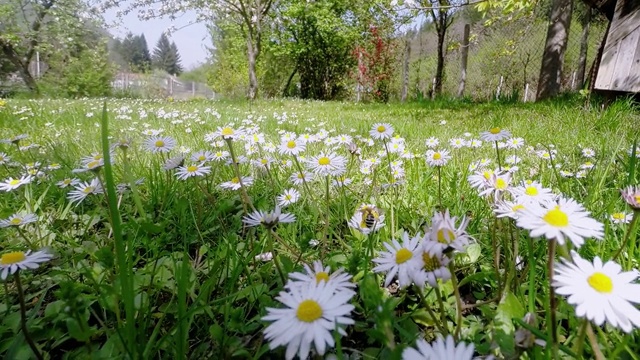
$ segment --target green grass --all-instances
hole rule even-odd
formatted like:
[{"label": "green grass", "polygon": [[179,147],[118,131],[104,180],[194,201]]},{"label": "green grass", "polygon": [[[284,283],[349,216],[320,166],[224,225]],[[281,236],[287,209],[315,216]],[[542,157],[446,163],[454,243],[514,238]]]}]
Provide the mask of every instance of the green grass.
[{"label": "green grass", "polygon": [[[0,194],[0,220],[22,210],[39,216],[35,224],[0,229],[0,253],[45,248],[56,256],[37,270],[20,272],[27,311],[27,335],[20,330],[19,293],[11,276],[0,290],[0,354],[7,359],[34,357],[25,336],[32,338],[44,358],[116,359],[123,358],[283,358],[284,348],[270,350],[262,332],[268,323],[261,320],[269,307],[282,307],[275,297],[284,288],[280,275],[302,270],[302,265],[319,259],[334,270],[343,266],[358,286],[352,316],[356,323],[346,328],[347,336],[336,336],[339,354],[359,353],[366,358],[396,358],[419,337],[431,341],[444,330],[454,333],[459,327],[459,339],[475,344],[476,354],[512,358],[532,358],[584,356],[591,359],[595,352],[581,329],[582,323],[564,297],[557,296],[558,349],[541,347],[521,348],[514,345],[514,331],[527,327],[541,339],[549,339],[549,290],[547,268],[548,241],[531,240],[506,219],[495,220],[490,203],[469,186],[469,164],[484,158],[492,160],[490,168],[497,166],[495,148],[486,142],[480,149],[452,149],[448,141],[454,137],[478,139],[480,132],[498,126],[525,140],[523,149],[501,151],[502,161],[516,153],[522,160],[511,184],[530,179],[583,204],[593,218],[605,224],[604,241],[587,240],[578,252],[589,261],[597,256],[607,261],[622,247],[627,226],[610,224],[609,215],[628,210],[618,190],[638,181],[635,159],[627,152],[637,140],[640,114],[633,103],[620,101],[604,110],[575,99],[537,104],[509,104],[448,101],[402,104],[329,103],[285,100],[241,102],[106,100],[107,116],[101,120],[103,100],[9,100],[0,110],[1,137],[29,134],[19,145],[38,144],[36,148],[21,150],[14,144],[0,144],[0,151],[11,157],[13,164],[0,165],[0,180],[22,175],[26,164],[39,162],[42,176],[18,189]],[[302,194],[300,201],[282,210],[296,215],[295,223],[278,225],[273,232],[261,227],[243,227],[244,211],[274,209],[275,197],[293,186],[288,178],[297,168],[280,162],[292,158],[269,152],[267,143],[252,147],[249,155],[242,139],[231,142],[235,153],[253,160],[269,156],[275,160],[267,173],[250,162],[234,167],[212,161],[210,175],[182,180],[161,168],[168,157],[176,155],[182,146],[191,150],[230,150],[223,141],[218,149],[205,141],[205,135],[224,125],[253,126],[277,147],[282,131],[313,134],[324,128],[332,135],[352,135],[366,160],[385,148],[380,141],[370,146],[357,136],[367,138],[373,123],[391,123],[415,158],[402,159],[406,176],[398,187],[381,186],[392,182],[385,157],[372,176],[359,173],[360,160],[350,154],[346,145],[333,145],[335,152],[347,158],[351,186],[330,189],[328,203],[324,180],[296,187]],[[440,282],[440,298],[429,285],[421,295],[412,287],[391,291],[381,286],[385,276],[373,274],[371,258],[384,249],[382,243],[399,237],[405,229],[411,236],[426,231],[440,202],[454,216],[471,218],[467,231],[476,242],[451,260],[456,282]],[[637,329],[629,335],[610,327],[592,327],[605,358],[634,358],[640,351]],[[366,237],[348,226],[348,221],[362,203],[376,204],[386,215],[385,228]],[[71,176],[87,181],[98,175],[107,192],[89,196],[77,206],[67,199],[68,188],[59,188],[55,183]],[[113,163],[97,172],[72,173],[83,157],[108,150],[107,136],[111,144],[128,137],[133,145],[112,151]],[[424,161],[426,138],[438,137],[441,149],[449,149],[453,157],[441,172],[441,200],[438,196],[438,172]],[[162,135],[177,139],[177,147],[168,154],[152,154],[143,147],[147,129],[163,129]],[[632,234],[617,260],[625,270],[638,269],[640,257]],[[236,171],[255,180],[246,192],[225,190],[218,186],[236,176]],[[596,165],[581,177],[562,177],[561,172],[576,173],[587,160]],[[304,156],[314,156],[329,147],[321,142],[308,145]],[[541,159],[531,150],[556,149],[552,161]],[[455,288],[465,306],[486,302],[457,313]],[[115,185],[145,179],[122,194]],[[273,261],[259,261],[255,257],[270,250],[277,254]],[[526,325],[520,320],[528,312],[536,313],[537,323]],[[597,157],[588,160],[580,155],[583,148],[594,149]],[[523,268],[516,270],[515,256],[523,260]],[[557,257],[566,256],[567,247],[560,247]],[[61,169],[45,169],[56,162]]]}]

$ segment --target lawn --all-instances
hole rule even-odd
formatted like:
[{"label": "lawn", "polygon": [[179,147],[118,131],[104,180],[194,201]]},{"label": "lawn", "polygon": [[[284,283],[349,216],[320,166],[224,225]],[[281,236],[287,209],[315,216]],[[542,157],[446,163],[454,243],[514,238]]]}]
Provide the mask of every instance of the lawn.
[{"label": "lawn", "polygon": [[634,226],[640,211],[640,188],[620,190],[638,184],[636,143],[640,126],[640,110],[624,100],[605,108],[572,99],[539,104],[437,102],[382,105],[284,100],[248,102],[109,100],[103,113],[103,100],[0,100],[0,273],[2,280],[0,311],[0,354],[6,359],[122,359],[163,358],[248,359],[311,358],[410,359],[438,351],[426,344],[454,338],[458,352],[500,358],[636,358],[640,350],[640,285],[637,280],[640,259]]}]

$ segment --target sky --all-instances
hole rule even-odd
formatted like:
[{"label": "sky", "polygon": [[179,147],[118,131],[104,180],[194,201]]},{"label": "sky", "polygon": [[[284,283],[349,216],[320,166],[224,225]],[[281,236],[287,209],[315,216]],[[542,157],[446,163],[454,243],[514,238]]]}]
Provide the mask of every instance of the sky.
[{"label": "sky", "polygon": [[206,49],[212,47],[211,39],[204,23],[188,24],[195,20],[196,16],[194,12],[190,12],[186,13],[174,21],[167,18],[142,21],[138,19],[137,14],[133,13],[129,14],[119,21],[116,14],[116,10],[111,10],[103,15],[108,25],[117,22],[120,24],[108,30],[114,36],[122,38],[130,31],[135,35],[144,34],[151,54],[155,46],[162,33],[173,25],[180,30],[178,30],[170,35],[170,40],[176,43],[182,62],[183,67],[187,70],[192,69],[205,62],[209,56],[209,50]]}]

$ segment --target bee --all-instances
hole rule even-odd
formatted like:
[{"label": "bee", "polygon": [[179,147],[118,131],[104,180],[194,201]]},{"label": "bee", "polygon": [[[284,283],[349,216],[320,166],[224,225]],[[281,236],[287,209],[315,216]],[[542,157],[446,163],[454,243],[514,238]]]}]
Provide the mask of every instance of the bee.
[{"label": "bee", "polygon": [[362,215],[362,220],[361,227],[365,227],[369,229],[373,228],[379,221],[381,213],[381,210],[376,207],[372,205],[364,205],[359,210]]},{"label": "bee", "polygon": [[348,149],[352,156],[360,157],[361,153],[361,150],[360,150],[355,142],[351,142],[348,146]]}]

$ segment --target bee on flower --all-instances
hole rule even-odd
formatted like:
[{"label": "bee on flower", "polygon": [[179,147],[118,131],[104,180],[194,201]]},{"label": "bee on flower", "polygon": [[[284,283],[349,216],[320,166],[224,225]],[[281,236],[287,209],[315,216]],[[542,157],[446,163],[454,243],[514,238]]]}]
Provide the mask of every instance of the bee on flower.
[{"label": "bee on flower", "polygon": [[385,217],[381,210],[374,205],[368,204],[362,204],[360,207],[351,218],[349,222],[349,227],[353,228],[366,235],[379,230],[385,225],[384,223]]}]

